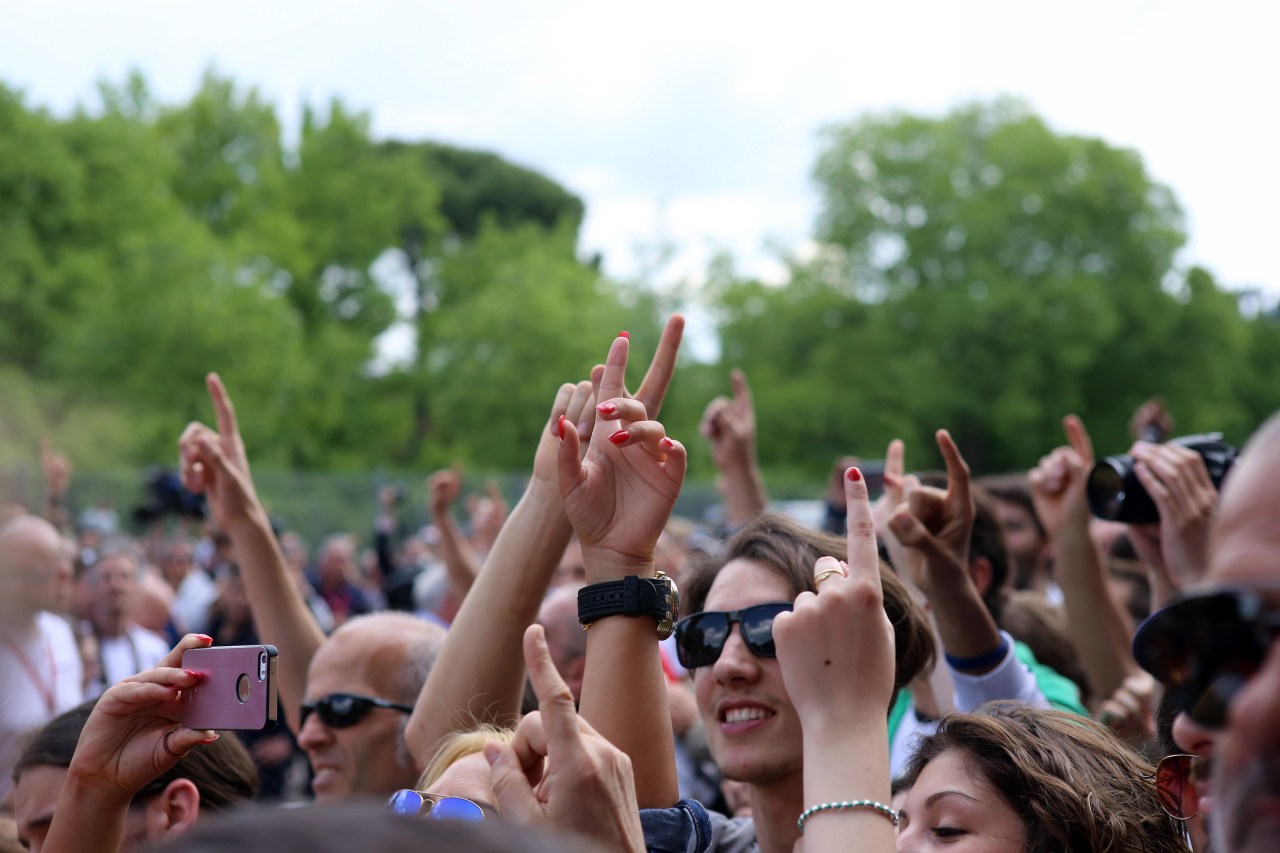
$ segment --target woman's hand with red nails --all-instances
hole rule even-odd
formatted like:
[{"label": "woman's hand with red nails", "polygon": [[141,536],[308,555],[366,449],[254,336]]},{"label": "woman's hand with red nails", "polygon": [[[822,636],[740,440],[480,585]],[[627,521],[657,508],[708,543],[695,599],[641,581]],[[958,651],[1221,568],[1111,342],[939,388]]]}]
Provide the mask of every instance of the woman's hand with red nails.
[{"label": "woman's hand with red nails", "polygon": [[580,453],[581,440],[577,430],[565,429],[559,453],[559,489],[568,516],[579,538],[591,583],[632,574],[651,574],[655,544],[666,524],[683,480],[688,461],[682,444],[667,439],[662,423],[648,419],[647,409],[640,399],[626,396],[624,380],[630,341],[621,335],[614,340],[597,389],[601,405],[595,408],[596,422],[585,456]]}]

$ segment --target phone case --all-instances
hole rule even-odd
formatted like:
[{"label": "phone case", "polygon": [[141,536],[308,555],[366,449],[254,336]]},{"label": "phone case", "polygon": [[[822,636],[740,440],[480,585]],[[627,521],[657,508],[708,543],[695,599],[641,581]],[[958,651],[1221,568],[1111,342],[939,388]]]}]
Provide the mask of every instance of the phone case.
[{"label": "phone case", "polygon": [[222,730],[262,730],[273,725],[277,717],[276,647],[268,645],[215,647],[187,650],[183,655],[182,668],[201,673],[202,677],[197,687],[182,690],[181,721],[186,728]]}]

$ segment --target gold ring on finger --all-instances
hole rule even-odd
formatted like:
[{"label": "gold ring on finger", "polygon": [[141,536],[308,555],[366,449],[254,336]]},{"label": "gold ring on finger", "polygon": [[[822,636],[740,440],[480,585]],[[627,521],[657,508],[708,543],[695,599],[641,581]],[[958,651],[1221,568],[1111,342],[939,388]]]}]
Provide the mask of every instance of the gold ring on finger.
[{"label": "gold ring on finger", "polygon": [[815,588],[819,587],[822,582],[834,575],[844,576],[844,573],[842,569],[831,569],[822,572],[815,576],[814,581]]}]

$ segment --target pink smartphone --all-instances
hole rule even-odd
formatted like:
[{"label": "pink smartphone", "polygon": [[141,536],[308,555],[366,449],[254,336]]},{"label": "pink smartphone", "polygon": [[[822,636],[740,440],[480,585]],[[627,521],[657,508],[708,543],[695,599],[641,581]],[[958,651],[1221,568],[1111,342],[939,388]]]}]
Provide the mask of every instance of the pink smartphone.
[{"label": "pink smartphone", "polygon": [[277,686],[276,681],[277,649],[270,645],[250,645],[189,649],[183,655],[182,668],[201,673],[202,677],[197,687],[183,690],[181,700],[181,723],[188,728],[222,730],[262,730],[273,725],[277,717]]}]

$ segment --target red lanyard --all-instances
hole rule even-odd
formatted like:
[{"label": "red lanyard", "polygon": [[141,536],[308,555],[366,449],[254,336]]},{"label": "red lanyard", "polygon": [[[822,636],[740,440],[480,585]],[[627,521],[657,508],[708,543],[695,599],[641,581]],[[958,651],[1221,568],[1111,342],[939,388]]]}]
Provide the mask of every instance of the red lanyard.
[{"label": "red lanyard", "polygon": [[36,687],[48,710],[51,715],[56,712],[56,699],[57,669],[51,643],[41,630],[40,635],[48,657],[49,668],[51,675],[51,684],[46,684],[36,667],[20,646],[4,632],[0,632],[0,638],[10,647]]}]

